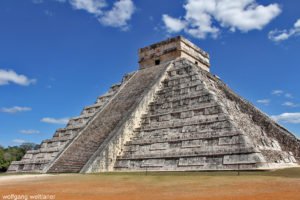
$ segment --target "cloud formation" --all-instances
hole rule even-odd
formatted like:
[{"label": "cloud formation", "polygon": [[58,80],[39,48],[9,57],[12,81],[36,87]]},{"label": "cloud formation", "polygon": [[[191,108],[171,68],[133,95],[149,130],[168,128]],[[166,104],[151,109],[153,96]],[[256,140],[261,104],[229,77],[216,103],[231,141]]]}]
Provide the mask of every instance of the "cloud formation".
[{"label": "cloud formation", "polygon": [[40,4],[44,2],[43,0],[33,0],[31,1],[35,4]]},{"label": "cloud formation", "polygon": [[275,115],[271,116],[272,119],[278,122],[289,123],[296,124],[300,124],[300,113],[283,113],[279,115]]},{"label": "cloud formation", "polygon": [[[162,18],[168,32],[173,33],[183,31],[191,35],[196,38],[204,39],[209,35],[216,38],[220,32],[220,27],[227,28],[233,31],[239,30],[243,32],[247,32],[253,30],[261,30],[277,16],[282,12],[278,4],[271,4],[266,6],[260,5],[254,0],[208,0],[187,0],[187,2],[184,6],[186,13],[183,19],[179,18],[174,18],[165,14]],[[216,26],[218,22],[219,26]]]},{"label": "cloud formation", "polygon": [[1,108],[0,111],[1,112],[12,114],[18,113],[21,112],[31,111],[32,109],[30,107],[26,107],[14,106],[15,107],[7,108]]},{"label": "cloud formation", "polygon": [[45,117],[46,118],[42,118],[41,121],[41,122],[53,124],[60,124],[64,125],[68,123],[69,119],[70,118],[58,118],[60,119],[55,118]]},{"label": "cloud formation", "polygon": [[273,90],[271,93],[273,95],[280,96],[285,92],[282,90]]},{"label": "cloud formation", "polygon": [[128,29],[128,25],[127,23],[131,18],[131,17],[135,10],[135,7],[132,1],[130,0],[121,0],[116,2],[115,1],[113,8],[110,10],[106,12],[104,12],[103,16],[102,16],[98,19],[100,23],[106,26],[117,27],[119,27],[123,29],[123,30],[127,30]]},{"label": "cloud formation", "polygon": [[289,39],[291,37],[295,36],[299,36],[300,34],[300,19],[298,19],[294,24],[294,26],[288,30],[286,29],[280,30],[276,29],[269,32],[268,37],[271,40],[275,42],[280,42]]},{"label": "cloud formation", "polygon": [[186,25],[185,21],[171,17],[165,14],[163,16],[163,20],[165,24],[165,26],[169,29],[167,30],[171,33],[174,33],[182,31],[186,26]]},{"label": "cloud formation", "polygon": [[269,105],[270,101],[269,99],[260,99],[262,100],[257,100],[257,103],[265,105]]},{"label": "cloud formation", "polygon": [[282,105],[284,106],[291,107],[298,107],[299,105],[292,102],[287,101],[286,103],[285,101]]},{"label": "cloud formation", "polygon": [[293,95],[289,93],[286,93],[285,96],[287,98],[291,98],[292,100],[293,96]]},{"label": "cloud formation", "polygon": [[15,139],[14,138],[13,143],[20,144],[26,143],[26,141],[22,139]]},{"label": "cloud formation", "polygon": [[30,129],[28,130],[20,130],[20,133],[23,134],[29,135],[34,134],[39,134],[40,132],[41,131]]},{"label": "cloud formation", "polygon": [[87,11],[87,12],[92,14],[97,15],[97,16],[102,14],[102,9],[107,6],[106,1],[104,0],[69,0],[69,2],[72,6],[74,9],[83,10]]},{"label": "cloud formation", "polygon": [[28,85],[36,83],[36,79],[30,79],[24,75],[18,74],[14,71],[12,70],[8,70],[0,69],[0,86],[3,85],[7,85],[12,83],[23,86],[28,86]]},{"label": "cloud formation", "polygon": [[128,23],[135,11],[135,6],[132,0],[119,0],[115,1],[111,9],[106,9],[109,5],[106,0],[57,0],[55,1],[65,2],[69,2],[73,9],[78,10],[83,10],[93,15],[102,25],[107,26],[113,27],[120,28],[123,30],[127,30],[129,28],[129,24]]}]

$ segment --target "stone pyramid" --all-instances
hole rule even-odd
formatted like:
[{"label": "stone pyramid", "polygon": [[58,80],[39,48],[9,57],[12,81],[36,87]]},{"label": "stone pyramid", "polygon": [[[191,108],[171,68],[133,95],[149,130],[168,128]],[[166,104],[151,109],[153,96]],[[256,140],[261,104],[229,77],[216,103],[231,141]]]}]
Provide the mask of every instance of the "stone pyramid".
[{"label": "stone pyramid", "polygon": [[69,172],[78,173],[88,173],[114,171],[179,171],[222,170],[263,170],[299,166],[300,156],[300,140],[287,130],[279,125],[247,101],[236,94],[223,83],[220,79],[209,72],[209,55],[189,41],[180,36],[140,49],[139,53],[140,61],[140,70],[124,76],[122,82],[111,87],[108,93],[98,98],[95,104],[84,108],[80,116],[71,119],[66,128],[57,130],[52,139],[42,141],[40,150],[28,151],[21,161],[13,162],[8,171],[13,172],[32,172],[55,173]]}]

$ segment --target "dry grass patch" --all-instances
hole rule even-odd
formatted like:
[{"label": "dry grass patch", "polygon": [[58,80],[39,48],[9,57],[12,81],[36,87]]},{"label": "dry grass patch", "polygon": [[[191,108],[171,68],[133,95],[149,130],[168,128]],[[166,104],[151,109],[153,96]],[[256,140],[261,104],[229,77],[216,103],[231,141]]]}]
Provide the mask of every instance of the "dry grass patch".
[{"label": "dry grass patch", "polygon": [[175,200],[199,200],[230,200],[234,199],[253,200],[270,200],[299,200],[300,192],[300,168],[294,168],[269,172],[242,172],[240,176],[237,176],[237,172],[168,172],[164,173],[160,172],[142,173],[110,173],[86,175],[74,174],[46,175],[48,176],[31,175],[24,178],[21,178],[25,176],[11,176],[15,178],[7,179],[8,176],[0,177],[0,200],[2,195],[13,194],[24,194],[28,195],[41,194],[55,195],[55,199],[72,200],[83,199],[96,200],[139,200],[143,199],[148,200],[158,199],[162,200],[166,200],[170,199]]}]

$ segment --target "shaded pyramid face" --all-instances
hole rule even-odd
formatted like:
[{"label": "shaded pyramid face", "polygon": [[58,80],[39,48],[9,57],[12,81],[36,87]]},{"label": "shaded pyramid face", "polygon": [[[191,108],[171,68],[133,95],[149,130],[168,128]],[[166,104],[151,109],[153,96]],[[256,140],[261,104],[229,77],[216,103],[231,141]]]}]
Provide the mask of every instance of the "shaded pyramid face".
[{"label": "shaded pyramid face", "polygon": [[[96,104],[85,108],[80,117],[73,118],[65,129],[59,130],[52,139],[43,142],[41,149],[28,152],[21,161],[12,163],[9,172],[33,172],[31,171],[58,173],[65,172],[78,172],[87,173],[109,171],[142,171],[146,170],[161,171],[229,170],[244,170],[271,169],[297,166],[300,159],[300,141],[292,134],[272,120],[248,102],[237,95],[220,80],[209,72],[208,55],[180,36],[140,50],[140,69],[130,75],[125,77],[121,84],[112,87],[108,93],[97,100]],[[55,153],[51,151],[56,148]]]}]

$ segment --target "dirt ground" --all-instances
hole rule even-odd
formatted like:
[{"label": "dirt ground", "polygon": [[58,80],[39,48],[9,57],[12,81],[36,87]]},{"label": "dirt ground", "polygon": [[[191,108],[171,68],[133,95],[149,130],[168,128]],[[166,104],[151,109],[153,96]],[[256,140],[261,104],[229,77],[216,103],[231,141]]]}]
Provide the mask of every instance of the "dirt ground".
[{"label": "dirt ground", "polygon": [[0,199],[40,199],[79,200],[87,199],[92,200],[166,200],[170,199],[175,200],[275,200],[300,200],[300,168],[293,168],[295,169],[281,170],[274,172],[243,172],[238,177],[236,172],[213,172],[207,173],[203,172],[185,173],[147,173],[112,173],[87,175],[75,174],[45,175],[0,175]]}]

